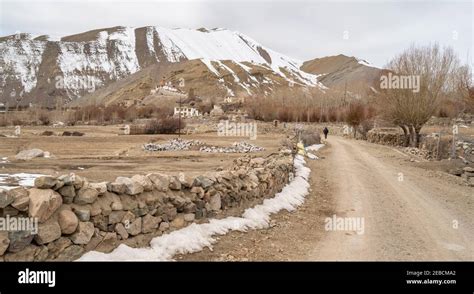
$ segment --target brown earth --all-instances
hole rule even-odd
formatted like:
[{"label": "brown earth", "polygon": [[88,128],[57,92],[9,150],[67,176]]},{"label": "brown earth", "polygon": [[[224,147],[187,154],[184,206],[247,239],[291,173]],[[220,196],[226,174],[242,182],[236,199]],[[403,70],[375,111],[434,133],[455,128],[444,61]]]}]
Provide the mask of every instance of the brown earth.
[{"label": "brown earth", "polygon": [[[118,176],[129,176],[154,172],[163,172],[174,174],[181,172],[191,175],[201,174],[205,172],[214,171],[220,167],[224,168],[231,165],[233,160],[244,155],[243,154],[217,153],[207,153],[196,151],[181,151],[147,152],[142,149],[143,144],[151,142],[163,143],[178,136],[176,135],[123,135],[119,125],[111,126],[79,126],[63,128],[27,127],[22,128],[22,134],[20,138],[12,138],[4,137],[0,138],[0,158],[8,157],[9,162],[0,164],[1,173],[15,173],[22,172],[58,175],[73,172],[79,175],[99,181],[113,180]],[[252,156],[265,156],[278,150],[280,141],[285,136],[281,134],[259,134],[256,140],[250,140],[245,137],[220,137],[213,132],[204,134],[188,135],[182,135],[181,138],[189,140],[198,140],[206,144],[214,146],[230,146],[233,142],[245,141],[258,146],[264,147],[266,151],[251,153]],[[50,152],[53,158],[38,158],[28,161],[18,161],[13,158],[19,150],[37,148]],[[79,131],[84,133],[84,137],[43,136],[39,135],[46,129],[61,135],[63,131]],[[14,128],[0,128],[0,134],[13,134]]]}]

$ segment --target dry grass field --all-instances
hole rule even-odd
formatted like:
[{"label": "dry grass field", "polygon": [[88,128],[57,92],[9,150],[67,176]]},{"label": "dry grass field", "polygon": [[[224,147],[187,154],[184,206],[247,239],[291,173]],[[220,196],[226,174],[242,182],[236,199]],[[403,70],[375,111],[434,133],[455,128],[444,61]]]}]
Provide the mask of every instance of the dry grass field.
[{"label": "dry grass field", "polygon": [[[131,176],[135,174],[145,174],[153,172],[166,172],[172,174],[182,172],[190,175],[199,174],[208,171],[213,171],[217,168],[230,166],[233,160],[244,155],[237,153],[207,153],[196,151],[169,151],[151,152],[143,150],[142,145],[149,142],[164,143],[178,135],[123,135],[120,124],[110,126],[79,126],[59,128],[45,127],[24,127],[20,137],[0,137],[0,158],[9,158],[0,162],[1,174],[28,173],[33,173],[57,175],[73,172],[79,175],[99,180],[108,181],[114,180],[116,176]],[[182,135],[181,138],[189,140],[198,140],[208,145],[226,147],[235,142],[245,141],[264,148],[265,151],[251,153],[255,156],[264,156],[277,151],[281,141],[286,135],[278,133],[258,135],[257,140],[250,140],[246,137],[230,137],[218,136],[216,132],[202,134],[190,135]],[[15,156],[19,151],[34,148],[38,148],[50,152],[52,158],[37,158],[27,161],[15,160]],[[84,133],[83,137],[65,136],[59,136],[64,131],[78,131]],[[14,135],[14,127],[0,128],[0,134],[7,135]],[[55,135],[49,136],[40,135],[46,130],[54,131]]]}]

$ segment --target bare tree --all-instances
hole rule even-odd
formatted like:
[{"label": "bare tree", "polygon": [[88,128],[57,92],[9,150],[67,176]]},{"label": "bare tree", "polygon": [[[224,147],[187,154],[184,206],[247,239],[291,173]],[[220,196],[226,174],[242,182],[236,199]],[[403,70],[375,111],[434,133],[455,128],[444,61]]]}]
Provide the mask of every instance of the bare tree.
[{"label": "bare tree", "polygon": [[354,138],[356,137],[357,131],[358,126],[363,122],[364,118],[364,107],[361,103],[357,102],[353,103],[351,103],[348,110],[346,114],[346,121],[348,125],[352,127],[353,131]]},{"label": "bare tree", "polygon": [[387,66],[389,70],[380,78],[387,80],[387,75],[395,78],[388,82],[393,82],[391,87],[380,87],[380,98],[381,109],[385,116],[395,124],[401,127],[410,145],[417,147],[420,139],[420,131],[423,126],[437,110],[443,93],[447,91],[451,84],[450,81],[456,74],[460,66],[459,59],[451,48],[440,48],[438,44],[422,47],[411,47],[393,59]]},{"label": "bare tree", "polygon": [[473,75],[472,68],[467,64],[459,68],[458,73],[456,77],[456,84],[457,88],[456,89],[465,106],[464,110],[467,110],[474,113],[474,88]]}]

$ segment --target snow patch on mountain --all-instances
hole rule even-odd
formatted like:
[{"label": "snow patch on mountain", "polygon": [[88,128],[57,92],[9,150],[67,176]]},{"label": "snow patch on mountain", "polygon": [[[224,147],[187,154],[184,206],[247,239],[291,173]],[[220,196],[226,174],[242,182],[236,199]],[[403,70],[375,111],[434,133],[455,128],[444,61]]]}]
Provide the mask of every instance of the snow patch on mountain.
[{"label": "snow patch on mountain", "polygon": [[[119,27],[87,32],[68,39],[85,41],[55,41],[33,40],[31,36],[27,37],[21,35],[18,39],[14,36],[0,42],[0,66],[4,73],[0,78],[0,94],[8,82],[18,81],[24,89],[16,89],[17,92],[29,92],[36,87],[39,67],[47,44],[55,44],[50,48],[59,48],[56,64],[51,65],[54,69],[59,68],[60,72],[52,80],[62,77],[62,84],[69,97],[74,99],[116,80],[121,79],[140,70],[136,47],[145,46],[145,54],[148,54],[158,62],[167,62],[174,63],[186,60],[200,59],[214,76],[220,78],[228,72],[234,77],[234,86],[229,84],[235,92],[235,86],[241,87],[251,95],[250,88],[254,88],[268,80],[257,78],[250,72],[258,66],[278,75],[290,83],[306,86],[322,86],[317,80],[317,76],[300,70],[301,62],[267,48],[247,36],[240,33],[224,29],[198,29],[172,29],[150,26],[145,28],[145,39],[142,44],[136,44],[135,28]],[[239,66],[248,74],[236,76],[242,72],[226,62]]]},{"label": "snow patch on mountain", "polygon": [[[224,29],[205,31],[186,29],[169,29],[158,27],[154,27],[158,33],[164,50],[170,62],[177,62],[176,56],[183,57],[187,59],[201,59],[211,72],[219,76],[218,72],[214,67],[210,61],[217,61],[230,60],[237,63],[248,72],[251,69],[240,62],[249,62],[255,64],[263,64],[290,82],[295,78],[297,82],[307,85],[316,86],[320,84],[317,81],[317,76],[301,71],[300,69],[302,62],[288,57],[284,55],[264,47],[249,37],[240,33]],[[260,51],[266,51],[269,55],[271,62],[268,61],[261,55]],[[282,69],[292,74],[292,76],[287,76]]]},{"label": "snow patch on mountain", "polygon": [[[81,90],[90,90],[92,84],[96,88],[104,84],[105,80],[98,77],[105,76],[112,80],[119,79],[136,72],[140,69],[135,51],[135,33],[133,28],[119,28],[119,30],[110,34],[106,31],[99,32],[96,40],[88,42],[59,42],[60,53],[58,59],[59,66],[63,74],[65,88],[68,92],[78,96]],[[108,48],[108,44],[113,44],[113,50],[109,55]],[[89,78],[85,73],[95,73],[95,77]]]},{"label": "snow patch on mountain", "polygon": [[146,38],[147,46],[149,50],[150,55],[151,55],[156,59],[154,60],[159,61],[158,56],[157,58],[156,53],[154,45],[154,29],[151,27],[147,27],[146,30]]},{"label": "snow patch on mountain", "polygon": [[21,39],[17,40],[13,38],[4,42],[0,42],[0,66],[2,74],[0,76],[0,83],[3,88],[6,84],[7,78],[6,72],[10,73],[10,76],[14,76],[16,80],[20,81],[25,92],[29,92],[36,86],[38,69],[42,61],[42,56],[47,43],[43,41],[36,41],[29,38],[27,39]]}]

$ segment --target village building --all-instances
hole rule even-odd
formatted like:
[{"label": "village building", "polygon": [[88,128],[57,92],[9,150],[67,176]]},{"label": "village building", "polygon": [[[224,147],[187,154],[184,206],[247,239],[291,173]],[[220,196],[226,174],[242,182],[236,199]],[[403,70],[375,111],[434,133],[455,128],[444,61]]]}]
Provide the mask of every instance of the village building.
[{"label": "village building", "polygon": [[199,111],[196,108],[184,106],[185,107],[174,107],[174,114],[175,116],[180,115],[183,117],[196,117],[200,115]]},{"label": "village building", "polygon": [[214,105],[213,109],[210,111],[210,115],[213,116],[222,116],[224,113],[223,109],[218,105]]}]

